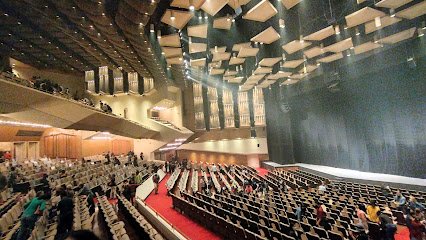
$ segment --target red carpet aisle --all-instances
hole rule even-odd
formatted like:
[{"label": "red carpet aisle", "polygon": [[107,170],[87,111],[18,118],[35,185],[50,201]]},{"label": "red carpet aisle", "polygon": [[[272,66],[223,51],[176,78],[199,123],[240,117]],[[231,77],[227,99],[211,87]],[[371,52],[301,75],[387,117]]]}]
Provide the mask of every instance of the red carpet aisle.
[{"label": "red carpet aisle", "polygon": [[268,171],[267,169],[261,168],[256,168],[256,169],[259,173],[260,176],[264,176],[267,175]]},{"label": "red carpet aisle", "polygon": [[150,194],[146,201],[147,205],[148,205],[156,211],[165,219],[170,223],[177,229],[186,236],[193,240],[202,240],[206,239],[213,240],[220,239],[220,237],[211,232],[207,229],[203,227],[186,216],[181,214],[172,208],[172,199],[166,195],[167,192],[165,184],[171,175],[167,175],[160,183],[158,195]]}]

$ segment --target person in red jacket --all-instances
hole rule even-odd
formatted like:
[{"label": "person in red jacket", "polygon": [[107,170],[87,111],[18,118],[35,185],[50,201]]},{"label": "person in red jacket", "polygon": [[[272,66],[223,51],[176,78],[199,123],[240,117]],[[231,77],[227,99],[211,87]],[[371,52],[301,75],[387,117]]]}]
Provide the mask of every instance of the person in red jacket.
[{"label": "person in red jacket", "polygon": [[10,152],[8,150],[3,156],[5,160],[11,160],[12,158],[12,156]]}]

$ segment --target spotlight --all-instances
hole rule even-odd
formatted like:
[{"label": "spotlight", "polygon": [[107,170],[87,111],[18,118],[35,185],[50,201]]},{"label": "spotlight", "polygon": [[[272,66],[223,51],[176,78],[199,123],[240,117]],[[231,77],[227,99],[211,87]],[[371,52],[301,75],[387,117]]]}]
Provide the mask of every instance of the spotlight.
[{"label": "spotlight", "polygon": [[376,28],[380,27],[382,25],[380,17],[376,17],[375,20],[375,24]]},{"label": "spotlight", "polygon": [[340,34],[340,29],[339,25],[336,25],[335,28],[335,34],[338,35]]},{"label": "spotlight", "polygon": [[154,31],[154,24],[150,24],[150,32],[153,33],[154,33],[155,29]]},{"label": "spotlight", "polygon": [[170,10],[170,20],[173,20],[171,21],[175,20],[175,18],[173,10]]},{"label": "spotlight", "polygon": [[190,11],[194,11],[195,9],[194,5],[193,4],[193,0],[190,0],[189,3],[190,3],[189,8]]},{"label": "spotlight", "polygon": [[157,38],[160,39],[161,39],[161,30],[157,30]]},{"label": "spotlight", "polygon": [[279,19],[279,27],[281,28],[285,28],[285,24],[284,19]]},{"label": "spotlight", "polygon": [[391,8],[389,13],[390,15],[390,17],[395,17],[395,10],[392,8]]}]

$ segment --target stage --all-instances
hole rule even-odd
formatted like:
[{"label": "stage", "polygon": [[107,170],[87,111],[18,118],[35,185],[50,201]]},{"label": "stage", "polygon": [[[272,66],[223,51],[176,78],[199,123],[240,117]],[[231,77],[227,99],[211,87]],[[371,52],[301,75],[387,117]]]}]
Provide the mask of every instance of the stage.
[{"label": "stage", "polygon": [[419,186],[426,187],[426,179],[414,178],[396,175],[385,174],[377,173],[365,172],[354,170],[346,169],[324,166],[299,163],[287,165],[283,165],[270,161],[262,162],[262,166],[267,169],[270,170],[277,168],[285,168],[298,167],[322,173],[333,176],[338,178],[347,179],[354,179],[367,181],[384,182],[399,184],[415,185]]}]

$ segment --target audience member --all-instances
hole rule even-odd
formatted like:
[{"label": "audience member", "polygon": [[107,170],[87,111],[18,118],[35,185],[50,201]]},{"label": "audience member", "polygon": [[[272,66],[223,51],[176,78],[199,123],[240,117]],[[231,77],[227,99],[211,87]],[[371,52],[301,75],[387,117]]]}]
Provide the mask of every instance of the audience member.
[{"label": "audience member", "polygon": [[354,222],[354,224],[356,227],[363,228],[367,234],[368,232],[368,223],[365,211],[365,208],[363,204],[359,204],[358,206],[357,204],[355,209],[357,218]]},{"label": "audience member", "polygon": [[114,175],[113,173],[110,177],[110,183],[109,181],[108,185],[110,188],[110,199],[114,199],[116,196],[116,190],[117,186],[115,173]]},{"label": "audience member", "polygon": [[417,202],[417,200],[414,196],[410,196],[409,199],[408,203],[408,207],[413,210],[415,209],[419,209],[423,211],[425,208],[421,203]]},{"label": "audience member", "polygon": [[306,203],[300,202],[296,208],[296,212],[295,213],[297,217],[297,220],[300,222],[305,213],[306,209],[305,204]]},{"label": "audience member", "polygon": [[8,182],[6,177],[3,172],[0,172],[0,191],[2,191],[8,186]]},{"label": "audience member", "polygon": [[321,185],[319,185],[318,189],[320,193],[324,193],[327,189],[326,185],[325,184],[323,180],[321,183]]},{"label": "audience member", "polygon": [[128,180],[124,180],[122,190],[123,188],[122,193],[122,195],[129,201],[131,201],[132,195],[131,186],[130,188],[129,182]]},{"label": "audience member", "polygon": [[159,173],[154,173],[152,177],[152,178],[154,185],[154,190],[155,194],[158,194],[158,187],[160,179],[159,175],[157,174]]},{"label": "audience member", "polygon": [[73,207],[74,209],[73,197],[72,193],[67,191],[62,191],[61,194],[61,199],[59,203],[58,204],[57,210],[59,211],[59,221],[57,229],[58,233],[55,239],[63,239],[66,234],[72,230],[73,220]]},{"label": "audience member", "polygon": [[406,199],[401,193],[398,189],[394,198],[394,202],[399,210],[403,210],[404,207],[406,203]]},{"label": "audience member", "polygon": [[388,240],[394,240],[394,236],[397,230],[397,228],[396,224],[394,224],[390,216],[384,213],[379,210],[377,213],[377,214],[379,218],[379,222],[382,234],[383,239]]},{"label": "audience member", "polygon": [[378,223],[380,222],[377,212],[381,210],[380,209],[376,204],[376,200],[373,200],[369,203],[371,204],[367,206],[367,216],[369,220],[373,222]]},{"label": "audience member", "polygon": [[411,221],[409,229],[410,233],[410,240],[422,240],[424,239],[425,227],[424,223],[421,222],[421,219],[414,217]]},{"label": "audience member", "polygon": [[24,210],[21,216],[21,226],[17,236],[17,240],[26,240],[35,226],[35,224],[38,219],[38,217],[42,215],[44,210],[45,210],[46,202],[50,197],[49,195],[44,195],[42,191],[39,191],[36,196],[36,197],[31,200],[31,201],[24,205]]}]

